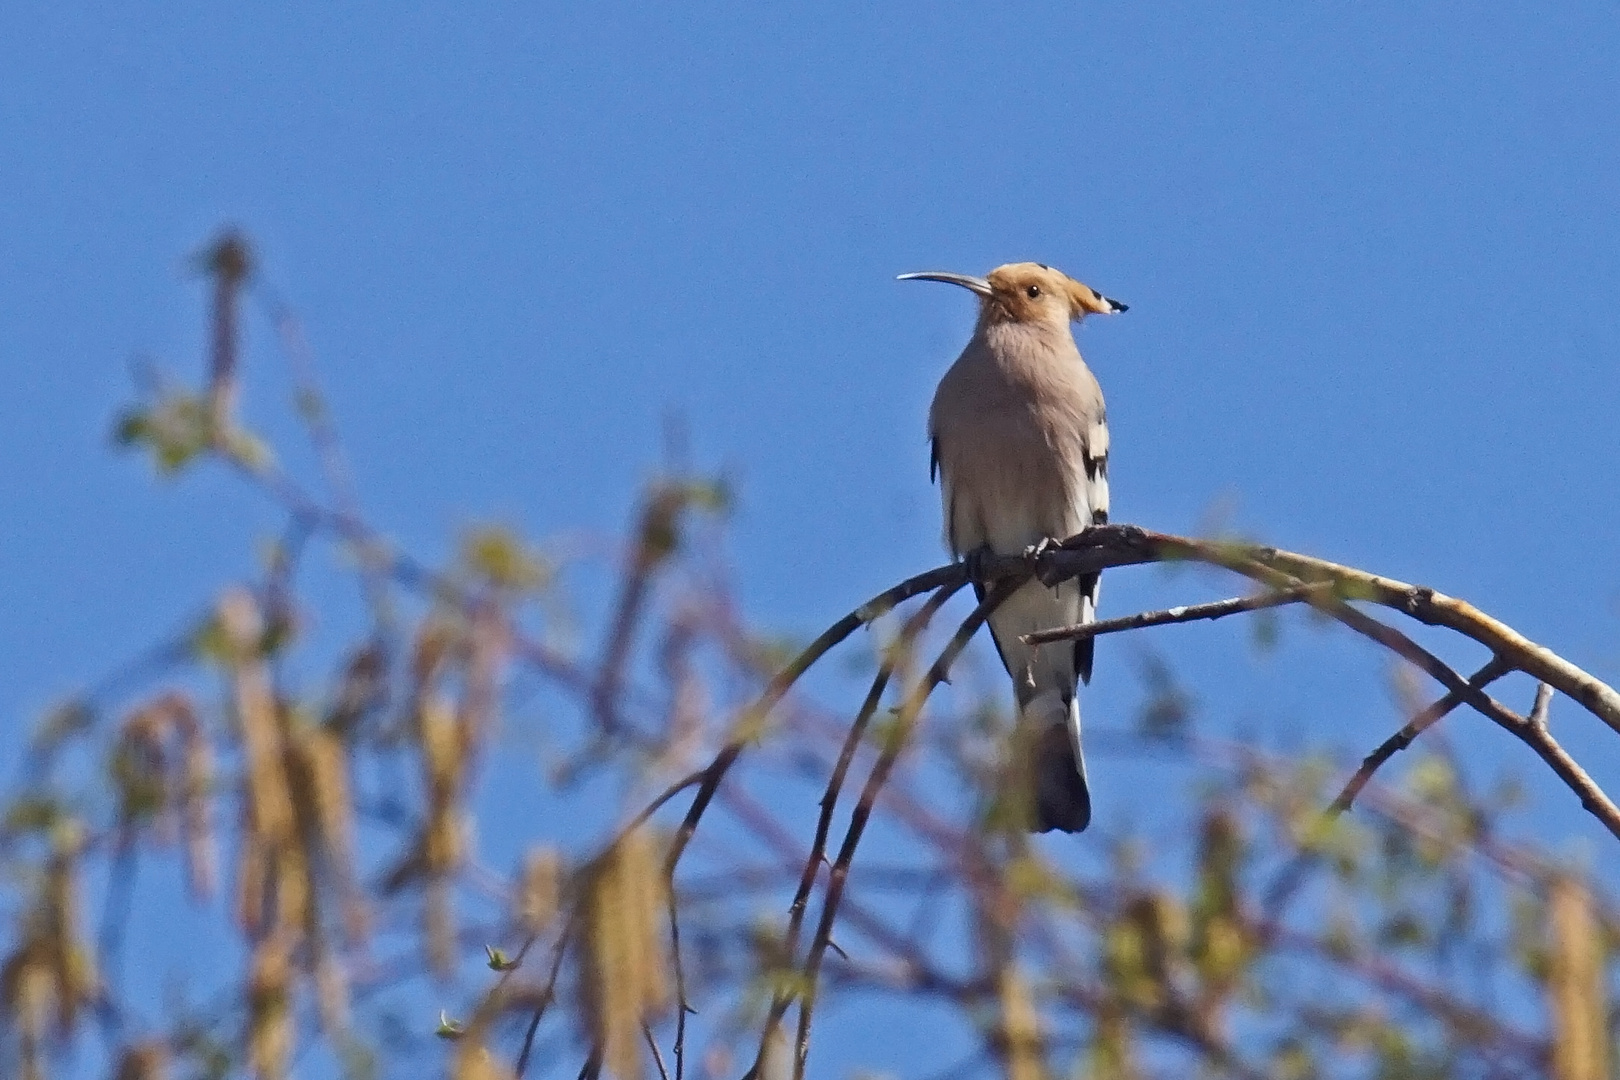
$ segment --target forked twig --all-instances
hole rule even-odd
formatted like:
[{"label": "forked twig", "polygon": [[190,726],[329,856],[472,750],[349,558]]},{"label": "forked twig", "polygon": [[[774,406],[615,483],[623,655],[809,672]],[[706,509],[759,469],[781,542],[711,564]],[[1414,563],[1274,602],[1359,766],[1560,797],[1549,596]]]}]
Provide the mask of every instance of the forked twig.
[{"label": "forked twig", "polygon": [[[1328,817],[1335,817],[1347,811],[1376,772],[1395,754],[1408,748],[1423,732],[1463,703],[1463,696],[1455,692],[1449,692],[1418,713],[1405,725],[1368,755],[1325,812]],[[1468,684],[1479,690],[1511,671],[1505,662],[1495,656],[1468,678]]]},{"label": "forked twig", "polygon": [[[965,585],[964,581],[939,588],[905,623],[896,641],[892,643],[847,734],[821,800],[815,836],[802,870],[796,893],[790,907],[789,923],[784,940],[784,955],[789,958],[794,955],[813,886],[825,857],[826,845],[836,805],[855,753],[880,703],[902,655],[909,653],[938,610]],[[759,1048],[749,1075],[758,1077],[771,1041],[793,998],[791,991],[782,988],[775,994],[762,1031]]]},{"label": "forked twig", "polygon": [[800,1000],[794,1079],[803,1080],[814,1008],[816,984],[856,849],[878,796],[909,739],[909,735],[931,693],[948,676],[949,670],[974,633],[1023,581],[1008,576],[991,587],[974,611],[967,617],[921,681],[898,710],[893,731],[869,775],[855,807],[839,854],[829,873],[822,913],[804,965],[805,991]]}]

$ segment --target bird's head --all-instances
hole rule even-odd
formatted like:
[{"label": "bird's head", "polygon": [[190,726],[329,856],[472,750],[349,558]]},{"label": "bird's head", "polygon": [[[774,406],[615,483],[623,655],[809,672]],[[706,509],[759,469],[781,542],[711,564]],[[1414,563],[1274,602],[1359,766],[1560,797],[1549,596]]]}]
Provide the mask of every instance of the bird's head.
[{"label": "bird's head", "polygon": [[1045,264],[1025,262],[1000,266],[983,278],[947,272],[920,272],[901,275],[899,280],[930,280],[955,284],[971,290],[981,298],[981,318],[988,323],[1009,322],[1063,324],[1081,319],[1088,314],[1109,314],[1127,311],[1126,305],[1102,295],[1088,286]]}]

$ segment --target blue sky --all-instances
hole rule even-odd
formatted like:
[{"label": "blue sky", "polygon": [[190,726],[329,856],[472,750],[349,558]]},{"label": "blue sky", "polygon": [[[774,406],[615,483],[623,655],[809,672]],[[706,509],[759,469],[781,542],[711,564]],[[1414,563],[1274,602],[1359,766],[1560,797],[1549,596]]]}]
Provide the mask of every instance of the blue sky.
[{"label": "blue sky", "polygon": [[[0,739],[11,746],[37,710],[136,651],[251,566],[253,543],[276,523],[260,502],[207,475],[157,487],[105,437],[139,355],[194,374],[203,344],[201,294],[184,261],[224,221],[240,223],[258,242],[266,276],[304,317],[371,514],[386,530],[431,555],[465,522],[497,516],[536,534],[617,528],[659,457],[663,416],[685,417],[698,461],[730,469],[740,490],[733,545],[749,610],[760,622],[804,632],[942,555],[922,429],[931,388],[969,332],[973,310],[960,290],[893,282],[896,272],[1049,261],[1132,305],[1127,316],[1085,325],[1079,339],[1109,398],[1116,519],[1187,531],[1224,505],[1242,532],[1463,595],[1605,677],[1620,675],[1620,500],[1615,499],[1620,277],[1620,16],[1612,4],[1373,4],[389,5],[171,3],[142,13],[78,4],[11,3],[0,10],[0,393]],[[1211,632],[1171,639],[1203,701],[1312,732],[1312,700],[1325,685],[1342,692],[1333,740],[1363,750],[1397,722],[1373,656],[1312,646],[1312,670],[1233,671]],[[1135,701],[1130,644],[1101,646],[1093,717]],[[1103,605],[1117,614],[1176,589],[1141,573],[1111,578]],[[1605,740],[1569,712],[1570,744],[1604,772]],[[1572,838],[1597,835],[1548,788],[1549,811]],[[281,384],[264,375],[249,410],[271,415]],[[268,331],[256,323],[249,346],[269,360]],[[1139,812],[1121,783],[1115,812]]]}]

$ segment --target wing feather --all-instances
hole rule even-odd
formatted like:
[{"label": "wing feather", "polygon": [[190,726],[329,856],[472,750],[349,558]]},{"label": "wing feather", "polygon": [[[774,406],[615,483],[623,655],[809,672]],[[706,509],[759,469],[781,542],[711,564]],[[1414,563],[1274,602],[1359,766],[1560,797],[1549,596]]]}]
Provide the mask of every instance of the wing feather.
[{"label": "wing feather", "polygon": [[[1106,524],[1109,519],[1109,502],[1108,461],[1109,437],[1106,419],[1101,417],[1089,428],[1083,460],[1086,474],[1086,499],[1093,525]],[[1082,596],[1081,622],[1088,622],[1095,618],[1101,575],[1092,574],[1081,577],[1078,582]],[[1082,682],[1089,683],[1094,662],[1095,638],[1087,638],[1075,642],[1074,657],[1075,671]]]}]

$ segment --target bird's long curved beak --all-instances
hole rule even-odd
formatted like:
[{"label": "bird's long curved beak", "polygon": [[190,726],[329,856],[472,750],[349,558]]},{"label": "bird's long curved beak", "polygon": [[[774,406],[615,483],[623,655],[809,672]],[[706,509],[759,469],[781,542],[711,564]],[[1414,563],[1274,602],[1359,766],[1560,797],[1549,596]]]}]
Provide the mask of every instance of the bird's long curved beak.
[{"label": "bird's long curved beak", "polygon": [[981,296],[988,296],[992,293],[988,281],[982,278],[969,275],[946,272],[916,272],[899,275],[897,280],[922,280],[935,281],[953,284],[966,288]]}]

